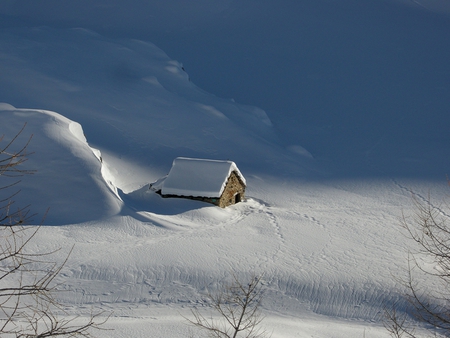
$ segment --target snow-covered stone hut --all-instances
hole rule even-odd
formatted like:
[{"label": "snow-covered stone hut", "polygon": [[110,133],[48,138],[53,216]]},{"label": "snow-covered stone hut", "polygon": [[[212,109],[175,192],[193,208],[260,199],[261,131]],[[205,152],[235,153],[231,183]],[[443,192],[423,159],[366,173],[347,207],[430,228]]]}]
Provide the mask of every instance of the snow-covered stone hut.
[{"label": "snow-covered stone hut", "polygon": [[166,178],[159,184],[160,190],[158,191],[162,197],[177,197],[198,200],[214,204],[222,208],[242,201],[245,196],[246,181],[234,162],[230,161],[225,161],[177,157],[173,162],[172,168]]}]

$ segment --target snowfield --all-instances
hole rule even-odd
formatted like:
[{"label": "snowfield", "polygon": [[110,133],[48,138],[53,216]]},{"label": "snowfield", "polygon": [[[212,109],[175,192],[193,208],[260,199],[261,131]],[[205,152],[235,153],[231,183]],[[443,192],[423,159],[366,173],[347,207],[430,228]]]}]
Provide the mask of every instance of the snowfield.
[{"label": "snowfield", "polygon": [[[18,206],[31,204],[34,224],[44,224],[28,248],[33,252],[46,252],[61,248],[53,257],[61,262],[72,249],[68,262],[56,280],[62,291],[56,295],[66,311],[83,319],[93,311],[111,315],[103,331],[93,332],[99,337],[186,337],[191,329],[185,320],[194,306],[210,314],[206,293],[216,291],[234,272],[244,280],[252,274],[262,274],[265,293],[263,302],[264,326],[277,337],[389,337],[382,324],[384,307],[400,300],[404,291],[395,278],[404,275],[411,243],[400,225],[401,216],[412,214],[411,192],[420,200],[439,205],[449,195],[445,178],[450,160],[443,126],[428,134],[414,137],[422,115],[405,111],[394,119],[405,122],[382,130],[377,128],[383,123],[360,114],[356,120],[318,116],[316,120],[282,111],[268,111],[216,96],[212,88],[199,88],[192,82],[183,65],[127,26],[139,6],[148,7],[139,1],[123,15],[124,22],[111,25],[125,4],[116,0],[109,6],[98,0],[94,11],[106,11],[97,20],[88,15],[81,20],[82,7],[73,6],[73,15],[46,0],[53,21],[19,8],[20,0],[0,5],[0,70],[0,134],[7,143],[25,126],[14,145],[18,149],[29,141],[29,158],[23,167],[35,173],[21,177],[20,192],[15,199]],[[197,201],[161,198],[148,185],[167,174],[177,156],[233,161],[247,180],[246,201],[224,209]],[[217,5],[202,6],[203,1],[196,0],[178,23],[170,5],[158,7],[160,16],[148,26],[150,35],[170,37],[175,32],[178,38],[209,24],[208,15],[243,24],[249,20],[250,2],[217,1]],[[439,124],[448,125],[448,99],[439,93],[439,100],[429,103],[431,119],[442,118]],[[295,86],[273,82],[272,104],[278,99],[278,90],[299,95]],[[429,7],[443,12],[446,4],[435,1]],[[323,81],[324,99],[328,98],[326,80],[319,76],[312,81]],[[347,134],[360,124],[365,126],[361,134]],[[307,136],[314,151],[299,142]],[[259,48],[261,41],[248,42],[247,48]],[[437,92],[448,92],[450,84],[445,82]],[[226,34],[217,36],[219,42],[230,43]],[[408,13],[420,13],[417,7],[401,9]],[[439,26],[450,22],[441,12]],[[272,58],[271,52],[261,51],[261,58]],[[0,186],[8,185],[8,177],[0,177]],[[433,100],[424,89],[423,102]],[[0,190],[0,200],[12,190]],[[265,5],[254,13],[265,15]],[[238,62],[229,58],[228,67]],[[364,130],[379,132],[375,137]],[[339,139],[323,138],[339,134]],[[449,67],[442,62],[442,73]],[[244,74],[249,82],[253,74]],[[352,95],[340,99],[352,101]],[[397,174],[406,167],[407,174]],[[173,21],[164,24],[164,17]]]},{"label": "snowfield", "polygon": [[[410,205],[410,188],[425,199],[427,190],[433,188],[433,196],[445,196],[445,185],[397,180],[333,180],[247,175],[248,186],[247,201],[224,209],[199,202],[179,199],[163,199],[146,186],[126,194],[111,184],[117,180],[111,170],[104,171],[102,167],[114,167],[105,159],[97,157],[87,143],[80,125],[56,113],[45,111],[19,109],[3,104],[1,114],[2,121],[12,136],[26,120],[25,130],[19,139],[21,143],[27,133],[34,134],[29,149],[34,152],[26,166],[38,170],[34,174],[23,178],[18,203],[30,203],[36,211],[51,206],[43,226],[31,248],[40,253],[62,247],[61,258],[74,246],[69,262],[57,280],[65,291],[57,296],[72,314],[88,314],[91,309],[114,312],[107,326],[118,328],[105,336],[135,335],[127,330],[129,324],[156,335],[184,335],[187,329],[182,315],[189,316],[190,306],[206,307],[205,292],[216,289],[234,271],[245,277],[253,273],[264,274],[266,326],[274,331],[274,336],[305,335],[311,323],[327,323],[325,328],[318,324],[313,332],[326,338],[329,326],[338,328],[343,336],[384,335],[380,322],[383,305],[398,300],[401,292],[393,277],[404,269],[407,256],[406,239],[399,226],[401,211]],[[128,165],[122,162],[120,172]],[[285,322],[280,328],[279,317]],[[342,319],[352,324],[342,324]]]},{"label": "snowfield", "polygon": [[[18,202],[22,205],[33,205],[33,209],[42,213],[51,207],[51,211],[46,218],[45,223],[50,224],[66,224],[70,221],[76,223],[111,216],[119,212],[121,207],[116,188],[103,179],[100,159],[97,151],[89,147],[84,136],[82,128],[79,124],[53,112],[23,109],[17,110],[11,106],[1,105],[0,110],[2,121],[2,128],[6,136],[4,141],[8,142],[25,126],[24,130],[14,144],[16,151],[27,143],[28,139],[32,135],[27,152],[40,154],[38,156],[30,155],[26,165],[28,170],[37,170],[34,174],[21,177],[21,188],[22,192]],[[46,182],[49,189],[42,189],[42,182]],[[73,208],[78,205],[81,209]]]}]

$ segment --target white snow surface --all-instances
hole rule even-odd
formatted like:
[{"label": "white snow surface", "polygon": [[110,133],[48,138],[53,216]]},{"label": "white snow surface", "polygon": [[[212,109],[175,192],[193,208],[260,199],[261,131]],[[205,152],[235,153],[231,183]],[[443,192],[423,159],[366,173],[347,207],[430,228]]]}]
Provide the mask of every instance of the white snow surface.
[{"label": "white snow surface", "polygon": [[[14,142],[12,150],[18,150],[25,145],[31,136],[30,143],[27,148],[28,159],[23,168],[33,171],[31,175],[24,175],[17,178],[20,182],[20,193],[17,197],[17,207],[31,205],[34,211],[39,214],[34,217],[33,222],[49,224],[58,224],[76,223],[99,219],[117,214],[121,210],[122,204],[115,187],[106,179],[108,174],[102,175],[102,165],[100,159],[100,152],[88,146],[82,128],[79,124],[56,113],[42,110],[24,109],[16,109],[10,105],[1,104],[0,109],[0,119],[4,136],[3,142],[8,142],[25,126],[24,130]],[[3,193],[12,193],[13,186]],[[2,177],[2,182],[7,182],[8,178]],[[15,181],[9,177],[9,181]]]},{"label": "white snow surface", "polygon": [[187,196],[217,198],[221,196],[225,188],[228,178],[234,170],[245,185],[246,180],[233,161],[229,161],[205,159],[198,159],[179,157],[174,160],[169,173],[162,184],[161,194],[167,195]]},{"label": "white snow surface", "polygon": [[[0,187],[20,179],[19,185],[0,191],[0,200],[20,188],[13,207],[30,205],[34,224],[44,224],[27,249],[37,253],[57,250],[52,258],[61,262],[73,246],[69,260],[56,280],[62,292],[56,294],[66,313],[78,316],[81,321],[97,310],[111,316],[104,328],[112,330],[93,332],[97,337],[187,337],[189,332],[185,318],[195,306],[208,316],[212,313],[205,294],[216,291],[233,271],[244,280],[254,273],[263,275],[265,327],[277,337],[389,337],[382,324],[384,307],[400,299],[404,290],[394,277],[404,276],[409,251],[415,248],[399,225],[401,217],[412,214],[411,191],[423,202],[431,196],[436,207],[446,198],[445,169],[435,155],[450,157],[431,141],[418,147],[412,141],[408,154],[400,159],[402,165],[442,171],[442,180],[430,179],[431,175],[387,175],[371,176],[357,168],[351,175],[334,175],[332,158],[316,159],[315,153],[299,142],[287,144],[281,138],[300,134],[313,137],[317,148],[338,144],[337,140],[320,138],[325,132],[354,122],[346,120],[335,128],[332,121],[321,125],[303,124],[303,114],[292,115],[292,132],[288,136],[271,117],[284,116],[283,109],[270,116],[262,109],[217,97],[192,83],[181,62],[172,59],[158,47],[129,30],[120,33],[118,17],[129,23],[147,12],[120,1],[91,1],[90,16],[84,16],[83,3],[52,1],[43,1],[40,6],[19,0],[0,3],[1,26],[0,35],[0,103],[0,133],[3,145],[11,140],[25,124],[24,129],[12,146],[18,149],[30,140],[23,169],[35,170],[34,174],[13,178],[0,176]],[[223,209],[197,201],[162,198],[147,186],[169,172],[172,160],[178,157],[228,159],[236,162],[245,175],[247,186],[245,202]],[[159,10],[154,21],[145,16],[146,22],[186,34],[193,28],[188,23],[203,24],[211,14],[236,20],[249,14],[250,1],[194,1],[188,6],[179,1],[135,3]],[[351,148],[371,166],[376,151],[389,135],[376,135],[369,147]],[[261,59],[272,57],[284,48],[275,48],[267,52],[262,38],[244,47],[261,51]],[[334,158],[348,158],[348,149],[336,145]],[[280,84],[272,82],[273,99],[286,92],[279,92]],[[296,60],[279,58],[280,64],[296,67]],[[319,81],[324,74],[306,74],[310,82]],[[448,90],[443,84],[434,90],[438,97]],[[238,60],[228,59],[229,66],[238,65]],[[96,32],[92,27],[110,32],[106,35]],[[406,111],[400,121],[411,121]],[[291,95],[298,95],[297,88],[289,88]],[[436,287],[433,281],[423,281],[431,288]],[[262,70],[245,75],[250,79]],[[441,214],[447,216],[444,204]],[[210,61],[220,68],[220,62]]]}]

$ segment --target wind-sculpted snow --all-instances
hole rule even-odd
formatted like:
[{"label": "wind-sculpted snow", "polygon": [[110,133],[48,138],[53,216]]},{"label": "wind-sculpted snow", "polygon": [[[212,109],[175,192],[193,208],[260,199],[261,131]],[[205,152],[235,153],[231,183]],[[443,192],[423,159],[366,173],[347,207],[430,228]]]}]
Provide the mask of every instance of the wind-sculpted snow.
[{"label": "wind-sculpted snow", "polygon": [[42,249],[47,246],[41,238],[50,238],[68,248],[75,244],[75,248],[69,261],[58,281],[66,291],[58,296],[68,307],[93,306],[104,310],[113,309],[130,314],[165,308],[188,309],[194,306],[207,307],[206,293],[216,291],[223,281],[229,281],[230,273],[234,271],[241,277],[248,276],[252,273],[264,274],[263,282],[265,290],[264,311],[277,316],[287,314],[301,319],[310,317],[312,313],[348,320],[380,321],[383,316],[383,307],[399,300],[403,291],[394,278],[403,276],[407,255],[404,248],[405,238],[398,224],[401,206],[407,204],[410,194],[399,186],[408,185],[420,192],[420,186],[413,182],[335,182],[325,185],[320,183],[283,181],[266,182],[249,177],[248,186],[259,188],[249,190],[249,200],[226,209],[206,205],[199,202],[176,199],[163,199],[150,190],[144,189],[132,196],[123,195],[131,214],[69,227],[44,228],[36,240]]},{"label": "wind-sculpted snow", "polygon": [[[2,199],[14,193],[16,188],[21,191],[14,198],[14,207],[24,207],[29,205],[32,212],[37,214],[32,221],[36,224],[42,223],[58,225],[99,219],[116,214],[121,210],[121,201],[113,192],[115,188],[105,182],[101,173],[101,162],[87,143],[80,125],[56,113],[47,111],[26,109],[16,109],[10,105],[2,104],[0,112],[0,123],[4,137],[2,143],[6,145],[25,125],[24,130],[14,142],[10,150],[17,150],[26,145],[27,141],[31,136],[31,140],[27,148],[27,160],[21,169],[34,172],[30,175],[22,175],[16,179],[21,181],[19,185],[1,190]],[[14,182],[16,178],[10,178],[2,177],[3,184],[7,185]]]},{"label": "wind-sculpted snow", "polygon": [[[30,204],[36,224],[49,207],[43,226],[27,248],[32,252],[57,251],[61,260],[74,247],[65,267],[55,280],[65,292],[57,293],[63,312],[88,317],[92,309],[112,314],[105,327],[116,331],[101,331],[99,337],[189,337],[183,318],[195,306],[209,313],[206,292],[218,290],[233,272],[243,278],[263,273],[265,324],[275,337],[388,337],[382,325],[383,308],[399,300],[403,291],[396,278],[403,278],[409,251],[414,249],[399,225],[402,213],[407,217],[411,212],[411,191],[424,202],[429,194],[438,202],[446,196],[447,17],[416,9],[424,5],[431,10],[444,4],[441,0],[411,2],[414,10],[388,5],[386,1],[73,1],[45,0],[38,3],[26,0],[0,2],[0,135],[8,142],[27,123],[15,146],[26,143],[31,133],[30,154],[24,168],[37,171],[30,176],[21,177],[20,194],[14,197],[18,207]],[[149,189],[149,183],[167,174],[176,156],[234,161],[246,179],[248,200],[224,210],[195,200],[164,199]],[[227,86],[240,95],[233,97],[249,103],[255,98],[268,103],[271,111],[242,104],[213,94],[228,93]],[[185,72],[180,54],[191,60],[189,73],[198,65],[203,77]],[[406,180],[408,172],[412,177],[431,177],[442,171],[442,181]],[[201,78],[209,84],[200,89],[190,79]],[[149,37],[170,49],[162,52]],[[10,193],[0,189],[0,199]],[[380,181],[360,177],[383,177]]]},{"label": "wind-sculpted snow", "polygon": [[[165,310],[186,311],[194,306],[209,310],[205,293],[217,291],[233,272],[244,278],[253,273],[264,275],[264,311],[274,318],[290,315],[294,318],[312,318],[316,315],[343,320],[381,321],[384,306],[398,301],[402,292],[393,276],[401,276],[406,261],[405,236],[398,225],[401,209],[409,203],[411,189],[423,198],[431,188],[437,198],[445,196],[445,186],[404,180],[354,181],[321,181],[251,174],[247,175],[248,198],[245,202],[223,209],[196,201],[177,199],[163,199],[146,186],[127,193],[114,189],[114,181],[122,181],[118,171],[125,171],[127,164],[116,157],[109,156],[110,162],[103,159],[103,154],[89,147],[80,124],[49,111],[17,109],[2,103],[0,117],[7,141],[23,123],[28,122],[18,144],[23,143],[30,132],[34,134],[29,150],[34,152],[26,166],[38,170],[32,177],[23,177],[22,191],[16,199],[20,204],[31,203],[35,211],[51,206],[46,224],[72,224],[64,227],[42,227],[29,249],[39,252],[47,252],[59,247],[63,248],[61,258],[74,246],[70,259],[57,279],[61,289],[67,292],[58,293],[58,298],[70,313],[87,315],[91,307],[100,311],[113,311],[112,324],[124,316],[146,323],[138,314],[156,313],[157,318]],[[172,315],[171,325],[182,325],[183,317]]]},{"label": "wind-sculpted snow", "polygon": [[179,156],[233,160],[242,168],[260,168],[264,165],[264,171],[275,170],[280,173],[292,171],[308,173],[315,166],[310,157],[301,155],[293,156],[279,144],[277,135],[269,119],[263,110],[238,104],[232,101],[218,98],[199,89],[191,82],[181,63],[170,59],[166,54],[151,43],[132,39],[109,39],[84,29],[65,29],[35,28],[31,29],[7,29],[0,34],[0,65],[2,93],[3,100],[16,106],[45,108],[59,113],[80,123],[91,144],[105,153],[114,153],[147,169],[147,177],[129,178],[131,184],[143,185],[160,177],[168,171],[174,158]]}]

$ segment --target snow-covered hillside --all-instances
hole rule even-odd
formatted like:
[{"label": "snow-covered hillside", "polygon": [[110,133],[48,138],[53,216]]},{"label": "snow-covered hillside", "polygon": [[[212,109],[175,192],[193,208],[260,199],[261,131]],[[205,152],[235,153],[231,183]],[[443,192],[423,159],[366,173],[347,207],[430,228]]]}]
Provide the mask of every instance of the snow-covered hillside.
[{"label": "snow-covered hillside", "polygon": [[[284,147],[301,145],[317,159],[341,176],[381,177],[390,175],[437,178],[450,164],[443,145],[449,142],[445,127],[448,123],[450,56],[449,4],[447,0],[362,0],[271,1],[235,0],[153,1],[133,0],[132,5],[122,0],[98,0],[73,3],[69,0],[46,0],[40,1],[11,0],[0,3],[0,26],[19,27],[87,28],[111,39],[134,38],[154,43],[171,57],[182,63],[196,85],[222,98],[234,98],[237,102],[257,106],[265,110],[276,129]],[[41,106],[42,100],[15,102],[16,98],[5,93],[3,100],[19,107],[38,107],[65,113],[58,108]],[[52,53],[36,50],[33,57],[54,57],[59,48],[54,45]],[[120,60],[125,72],[128,64]],[[38,39],[30,37],[36,45]]]},{"label": "snow-covered hillside", "polygon": [[[40,213],[40,218],[44,218],[44,213],[50,208],[44,223],[60,225],[70,223],[76,223],[99,219],[117,214],[121,209],[121,202],[116,188],[108,181],[104,179],[102,173],[101,155],[97,150],[89,148],[80,125],[58,114],[46,111],[22,109],[16,109],[10,105],[0,104],[0,113],[3,132],[5,136],[3,142],[10,142],[25,125],[24,130],[14,142],[12,150],[17,151],[26,144],[31,134],[32,138],[27,148],[28,159],[23,169],[34,171],[32,175],[25,175],[20,178],[20,187],[21,193],[17,198],[19,206],[31,205],[34,211]],[[39,215],[32,221],[40,223]],[[12,193],[11,188],[3,194]],[[3,178],[2,182],[7,182],[7,178]],[[105,177],[109,176],[105,171]]]},{"label": "snow-covered hillside", "polygon": [[[40,252],[63,248],[62,256],[75,244],[70,260],[56,281],[67,291],[57,295],[68,312],[85,316],[93,309],[114,311],[106,326],[116,330],[97,333],[101,337],[186,337],[187,329],[182,315],[189,316],[189,309],[196,305],[207,312],[204,293],[213,290],[234,270],[241,276],[263,273],[265,326],[277,337],[388,337],[382,325],[383,306],[399,299],[402,291],[392,276],[404,273],[409,243],[398,224],[402,212],[411,212],[411,189],[424,201],[430,192],[436,202],[446,197],[445,173],[450,161],[446,147],[449,92],[448,45],[442,45],[450,26],[444,3],[434,2],[426,5],[440,14],[413,6],[394,5],[391,1],[343,2],[263,2],[226,0],[182,2],[134,1],[135,7],[123,1],[57,2],[46,0],[40,4],[21,0],[0,3],[0,133],[7,142],[27,123],[15,146],[20,147],[33,135],[28,150],[32,153],[23,167],[37,172],[22,178],[16,204],[31,205],[38,225],[45,210],[50,209],[30,249]],[[163,199],[147,186],[169,172],[174,158],[181,156],[235,161],[247,181],[246,201],[225,209],[191,200]],[[419,27],[413,32],[403,32],[399,26],[410,27],[412,19]],[[361,18],[371,18],[360,33],[356,28]],[[407,55],[416,41],[423,54]],[[352,45],[370,31],[367,44]],[[241,103],[264,105],[266,110]],[[428,40],[440,28],[444,32]],[[330,30],[345,35],[327,35]],[[0,198],[9,192],[0,189]],[[2,187],[9,178],[1,177]]]}]

